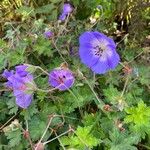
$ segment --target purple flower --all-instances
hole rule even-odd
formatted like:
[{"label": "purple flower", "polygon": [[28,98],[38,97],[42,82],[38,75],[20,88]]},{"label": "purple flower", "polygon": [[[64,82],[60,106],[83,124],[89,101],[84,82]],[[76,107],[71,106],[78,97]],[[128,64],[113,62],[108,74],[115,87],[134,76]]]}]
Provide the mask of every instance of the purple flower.
[{"label": "purple flower", "polygon": [[53,36],[53,32],[49,31],[45,31],[44,34],[45,38],[49,39],[50,38]]},{"label": "purple flower", "polygon": [[4,70],[3,74],[1,75],[5,78],[7,78],[13,75],[14,73],[14,71],[13,70],[9,71],[8,70]]},{"label": "purple flower", "polygon": [[98,31],[93,32],[91,31],[87,31],[82,34],[79,39],[80,45],[79,50],[79,54],[82,62],[90,68],[91,68],[92,71],[98,74],[103,74],[110,70],[113,70],[118,64],[120,60],[120,58],[117,52],[116,51],[116,45],[113,40],[102,33],[96,32]]},{"label": "purple flower", "polygon": [[69,89],[73,84],[74,82],[74,78],[72,72],[70,70],[66,69],[58,68],[60,69],[55,69],[50,72],[49,77],[49,82],[52,87],[58,87],[58,89],[62,91],[65,90]]},{"label": "purple flower", "polygon": [[[10,76],[14,75],[14,71],[13,70],[9,71],[8,70],[4,70],[3,74],[2,75],[3,77],[8,79]],[[11,89],[13,88],[13,86],[11,82],[9,81],[8,80],[5,84],[5,86]]]},{"label": "purple flower", "polygon": [[64,21],[65,20],[67,15],[63,13],[59,16],[59,20]]},{"label": "purple flower", "polygon": [[65,3],[63,7],[63,12],[64,14],[68,14],[72,12],[73,8],[72,7],[69,3]]},{"label": "purple flower", "polygon": [[26,70],[28,67],[25,65],[20,65],[15,67],[16,71],[16,73],[20,75],[22,77],[27,76],[25,75],[29,74]]},{"label": "purple flower", "polygon": [[[27,67],[28,66],[22,65],[15,67],[16,68],[16,72],[12,71],[8,72],[10,71],[5,70],[3,74],[4,77],[7,78],[8,82],[7,81],[6,86],[12,89],[13,89],[13,93],[16,98],[16,104],[22,108],[25,108],[26,109],[30,104],[32,100],[33,94],[32,94],[34,85],[33,76],[31,75],[26,71]],[[27,92],[30,91],[30,93]],[[29,86],[30,84],[30,88]]]},{"label": "purple flower", "polygon": [[71,13],[73,9],[73,7],[68,3],[66,3],[63,5],[63,9],[61,15],[59,16],[59,20],[64,21],[66,19],[67,15]]}]

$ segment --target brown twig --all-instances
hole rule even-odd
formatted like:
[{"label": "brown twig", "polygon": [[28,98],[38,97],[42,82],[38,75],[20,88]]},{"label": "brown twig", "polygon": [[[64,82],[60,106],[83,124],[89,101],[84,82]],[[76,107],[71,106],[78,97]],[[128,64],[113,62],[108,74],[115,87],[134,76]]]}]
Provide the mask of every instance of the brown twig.
[{"label": "brown twig", "polygon": [[0,131],[1,130],[11,121],[17,116],[19,112],[13,116],[5,123],[0,127]]}]

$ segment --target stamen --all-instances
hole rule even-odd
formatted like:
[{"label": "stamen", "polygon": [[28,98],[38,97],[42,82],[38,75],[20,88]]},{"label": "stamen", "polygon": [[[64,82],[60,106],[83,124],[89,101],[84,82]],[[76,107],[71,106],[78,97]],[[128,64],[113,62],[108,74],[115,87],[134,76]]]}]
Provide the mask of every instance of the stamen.
[{"label": "stamen", "polygon": [[99,46],[96,46],[94,49],[94,55],[99,56],[97,57],[101,57],[104,50]]},{"label": "stamen", "polygon": [[64,84],[64,81],[62,77],[58,77],[58,83],[62,84],[63,82]]}]

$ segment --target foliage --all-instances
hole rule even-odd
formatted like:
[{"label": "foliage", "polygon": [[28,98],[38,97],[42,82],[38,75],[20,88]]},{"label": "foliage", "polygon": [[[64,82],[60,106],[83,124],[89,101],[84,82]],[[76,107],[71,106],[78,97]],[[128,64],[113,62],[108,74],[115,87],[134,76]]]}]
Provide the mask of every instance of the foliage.
[{"label": "foliage", "polygon": [[126,122],[124,123],[131,123],[131,130],[132,130],[142,135],[143,139],[145,137],[145,133],[149,134],[150,130],[149,132],[150,120],[150,108],[145,105],[143,101],[141,101],[139,102],[137,107],[131,107],[126,109],[126,111],[128,115],[126,116],[124,121]]},{"label": "foliage", "polygon": [[[146,0],[76,0],[65,1],[59,0],[1,0],[0,3],[0,101],[0,128],[1,132],[0,139],[0,149],[21,150],[27,149],[28,150],[33,149],[37,145],[39,141],[44,145],[45,150],[53,149],[82,150],[89,149],[98,150],[123,150],[150,149],[150,103],[149,99],[150,95],[150,66],[149,68],[150,59],[149,51],[150,45],[149,31],[150,17],[150,3]],[[113,70],[101,75],[95,74],[82,63],[79,57],[79,36],[86,31],[99,31],[114,39],[117,46],[117,52],[119,53],[121,60],[120,64]],[[21,64],[28,64],[29,66],[26,71],[33,75],[35,84],[34,87],[28,84],[28,88],[32,88],[33,95],[33,99],[28,109],[23,109],[17,106],[13,90],[5,86],[7,80],[2,76],[3,70],[14,70],[16,66]],[[59,67],[67,67],[72,71],[75,81],[72,87],[65,91],[60,91],[50,86],[48,82],[49,78],[48,74],[52,70]],[[64,2],[68,2],[72,5],[73,10],[66,20],[61,22],[58,18],[62,11]],[[44,37],[44,31],[51,31],[54,35],[49,38]]]},{"label": "foliage", "polygon": [[127,132],[120,133],[122,132],[120,132],[116,129],[114,129],[113,132],[110,132],[110,140],[109,140],[106,142],[109,146],[110,144],[110,150],[121,150],[119,149],[124,150],[137,150],[137,148],[133,145],[136,144],[139,142],[139,136],[135,134],[136,135],[132,134],[128,134]]},{"label": "foliage", "polygon": [[68,148],[72,148],[84,150],[85,148],[89,149],[90,147],[90,149],[98,144],[100,140],[95,137],[90,133],[91,131],[91,126],[84,127],[80,127],[80,125],[75,132],[76,136],[74,135],[73,135],[69,137],[64,137],[60,140],[62,141],[64,146],[67,146]]}]

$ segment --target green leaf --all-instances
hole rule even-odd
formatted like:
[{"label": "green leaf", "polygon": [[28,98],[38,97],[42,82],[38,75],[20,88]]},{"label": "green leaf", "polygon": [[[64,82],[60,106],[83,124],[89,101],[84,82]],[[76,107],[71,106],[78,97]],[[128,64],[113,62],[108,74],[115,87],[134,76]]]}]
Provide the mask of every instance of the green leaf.
[{"label": "green leaf", "polygon": [[21,136],[22,138],[22,134],[21,129],[17,128],[17,129],[6,132],[5,131],[5,136],[6,134],[8,141],[9,139],[9,146],[12,147],[19,145],[22,139]]},{"label": "green leaf", "polygon": [[9,110],[8,109],[5,101],[5,97],[1,97],[3,98],[0,98],[0,113],[1,111],[0,116],[0,121],[1,121],[5,120],[7,113],[8,115]]},{"label": "green leaf", "polygon": [[17,49],[17,50],[9,52],[7,55],[7,57],[6,57],[8,61],[10,66],[14,66],[14,65],[23,63],[24,61],[24,55],[22,50],[21,49]]},{"label": "green leaf", "polygon": [[62,0],[51,0],[51,1],[53,4],[58,3],[62,2],[60,1]]},{"label": "green leaf", "polygon": [[0,54],[0,70],[4,68],[5,66],[5,60],[6,56],[4,54]]},{"label": "green leaf", "polygon": [[97,146],[100,142],[100,140],[95,137],[91,132],[90,134],[91,130],[91,126],[84,127],[80,127],[80,125],[75,132],[76,134],[77,135],[68,136],[70,137],[65,136],[61,138],[61,140],[64,146],[69,146],[69,148],[76,148],[82,150],[87,149],[85,148],[90,148],[90,149],[94,147],[95,146]]},{"label": "green leaf", "polygon": [[109,138],[110,138],[107,142],[107,139],[105,142],[106,146],[110,147],[110,150],[137,150],[137,148],[133,145],[138,144],[139,140],[139,136],[135,134],[129,134],[126,132],[120,132],[118,129],[114,128],[112,132],[109,133]]},{"label": "green leaf", "polygon": [[150,78],[150,68],[146,66],[140,66],[139,69],[139,74],[140,78],[139,76],[140,83],[143,85],[145,85],[149,86]]},{"label": "green leaf", "polygon": [[29,123],[29,129],[31,137],[34,141],[38,140],[38,138],[39,140],[42,135],[45,129],[47,124],[46,123],[45,121],[41,120],[39,116],[37,115],[35,116],[33,116]]},{"label": "green leaf", "polygon": [[23,109],[21,113],[20,114],[24,116],[25,120],[31,120],[33,115],[38,113],[38,110],[35,102],[32,102],[30,106],[26,109]]},{"label": "green leaf", "polygon": [[58,98],[58,100],[62,99],[61,100],[58,104],[58,108],[63,114],[73,112],[75,108],[79,108],[84,106],[86,104],[90,102],[95,98],[91,92],[91,91],[88,86],[84,86],[80,87],[75,87],[70,90],[72,91],[67,91],[63,93],[60,94]]},{"label": "green leaf", "polygon": [[10,99],[6,102],[8,106],[9,110],[9,114],[16,114],[18,110],[18,107],[15,102],[15,97],[10,97],[12,98],[8,98]]},{"label": "green leaf", "polygon": [[39,55],[52,56],[53,56],[53,52],[55,51],[52,51],[52,49],[51,44],[49,40],[43,37],[39,37],[36,42],[36,43],[33,47],[34,51],[36,51]]},{"label": "green leaf", "polygon": [[52,12],[52,11],[55,7],[53,3],[47,5],[45,5],[36,9],[35,12],[37,14],[43,14],[41,13],[48,14]]},{"label": "green leaf", "polygon": [[16,13],[20,14],[21,16],[22,14],[22,19],[23,21],[27,19],[29,16],[34,14],[34,8],[25,6],[21,6],[20,8],[16,10]]},{"label": "green leaf", "polygon": [[149,135],[150,131],[150,107],[149,107],[145,104],[143,103],[145,102],[141,101],[139,102],[137,107],[133,107],[127,108],[125,110],[128,115],[124,118],[126,119],[124,119],[125,123],[131,123],[131,130],[136,131],[136,132],[141,134],[144,139],[145,133],[148,133]]},{"label": "green leaf", "polygon": [[103,90],[105,97],[106,95],[106,100],[111,103],[113,104],[117,104],[119,102],[121,94],[117,89],[118,88],[114,88],[111,84],[108,88]]}]

